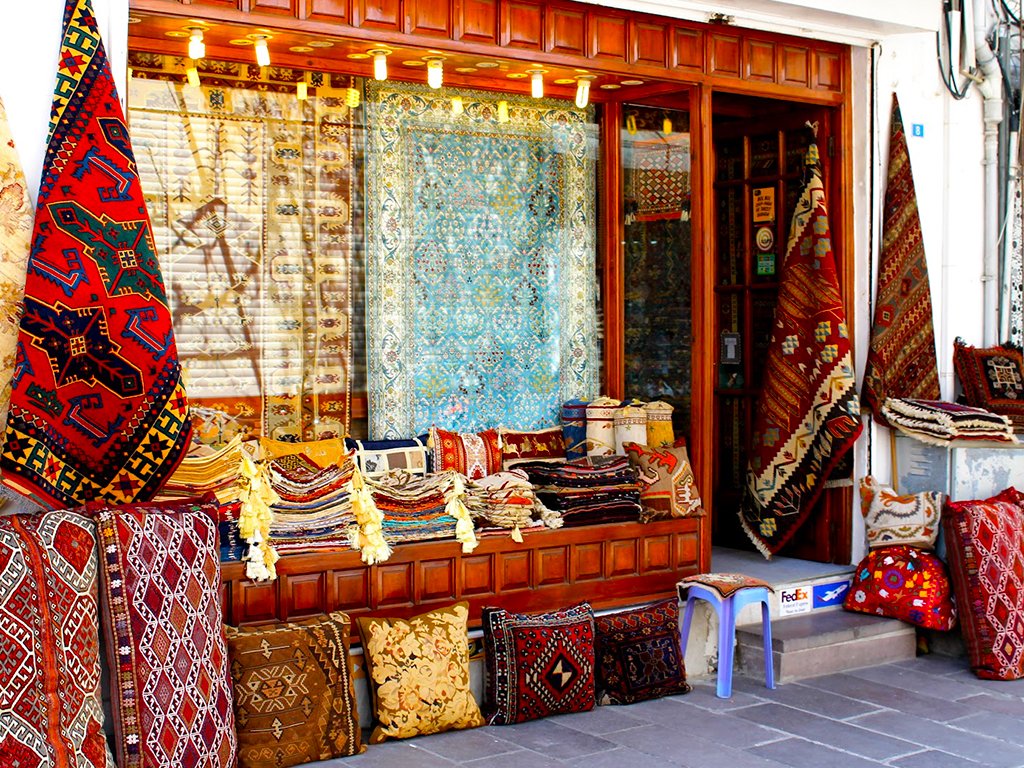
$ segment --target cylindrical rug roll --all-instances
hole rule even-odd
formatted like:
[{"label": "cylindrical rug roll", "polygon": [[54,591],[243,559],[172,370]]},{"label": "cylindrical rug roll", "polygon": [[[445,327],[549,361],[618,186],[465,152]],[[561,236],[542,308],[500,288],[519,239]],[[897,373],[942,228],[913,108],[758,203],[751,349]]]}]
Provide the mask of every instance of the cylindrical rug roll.
[{"label": "cylindrical rug roll", "polygon": [[571,460],[587,456],[587,408],[589,401],[581,399],[572,399],[563,404],[561,411],[561,420],[566,453],[566,459]]},{"label": "cylindrical rug roll", "polygon": [[616,410],[614,418],[615,454],[625,454],[624,443],[628,442],[645,444],[647,440],[647,413],[642,403],[631,403]]},{"label": "cylindrical rug roll", "polygon": [[673,405],[662,401],[651,401],[644,406],[647,416],[647,428],[646,433],[647,445],[653,448],[672,445],[675,441],[672,420]]},{"label": "cylindrical rug roll", "polygon": [[610,455],[616,452],[614,423],[615,411],[621,406],[621,401],[607,397],[599,397],[587,406],[586,415],[587,455],[592,456]]}]

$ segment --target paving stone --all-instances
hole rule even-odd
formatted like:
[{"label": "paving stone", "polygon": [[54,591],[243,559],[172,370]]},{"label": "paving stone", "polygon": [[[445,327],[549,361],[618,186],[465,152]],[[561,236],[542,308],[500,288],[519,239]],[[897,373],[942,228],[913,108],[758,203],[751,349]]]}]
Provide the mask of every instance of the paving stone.
[{"label": "paving stone", "polygon": [[716,681],[690,681],[693,689],[690,693],[682,696],[667,697],[671,700],[684,700],[688,703],[712,711],[730,711],[762,703],[762,700],[750,694],[734,689],[731,698],[725,699],[718,698],[716,692]]},{"label": "paving stone", "polygon": [[599,736],[607,733],[650,724],[632,712],[635,705],[609,705],[596,707],[589,712],[561,715],[550,718],[552,722],[586,733]]},{"label": "paving stone", "polygon": [[922,745],[922,747],[948,752],[970,760],[1001,766],[1011,766],[1024,765],[1024,751],[1021,747],[964,730],[961,720],[953,724],[940,723],[916,716],[889,712],[864,716],[849,721],[879,733],[895,736]]},{"label": "paving stone", "polygon": [[900,768],[981,768],[982,764],[966,760],[962,757],[944,752],[932,750],[928,750],[891,761],[888,765]]},{"label": "paving stone", "polygon": [[940,721],[948,721],[967,716],[974,712],[971,708],[953,701],[945,700],[855,677],[847,673],[842,673],[804,681],[805,684],[818,689],[877,704],[892,709]]},{"label": "paving stone", "polygon": [[774,703],[769,703],[761,706],[748,708],[737,713],[739,717],[770,727],[787,734],[791,734],[854,754],[877,760],[886,760],[890,758],[911,753],[920,749],[919,745],[900,739],[876,733],[858,726],[822,717],[800,710]]},{"label": "paving stone", "polygon": [[969,717],[956,721],[953,725],[972,733],[982,734],[1019,745],[1024,745],[1024,725],[1020,718],[996,713],[987,712],[975,714]]},{"label": "paving stone", "polygon": [[891,664],[881,666],[865,668],[849,672],[850,675],[886,685],[916,692],[932,697],[955,701],[977,694],[978,690],[975,686],[969,685],[960,680],[946,676],[923,675],[914,668],[907,668]]},{"label": "paving stone", "polygon": [[1024,697],[1024,678],[1016,680],[987,680],[979,678],[967,667],[952,673],[948,677],[958,680],[983,692],[997,692],[1001,694]]},{"label": "paving stone", "polygon": [[675,728],[684,728],[689,732],[730,747],[741,748],[778,739],[779,735],[772,731],[739,719],[735,715],[746,710],[741,709],[730,712],[712,712],[691,704],[683,699],[672,700],[659,699],[637,703],[632,706],[638,716],[650,723],[659,724]]},{"label": "paving stone", "polygon": [[875,704],[845,697],[834,693],[829,693],[797,683],[779,685],[775,690],[769,690],[761,686],[761,693],[752,688],[757,684],[745,679],[734,680],[734,689],[738,688],[759,698],[763,701],[770,701],[839,720],[879,711],[881,707]]},{"label": "paving stone", "polygon": [[446,732],[417,738],[414,743],[417,747],[444,758],[460,762],[486,757],[491,757],[516,751],[521,751],[521,747],[502,738],[502,728],[497,726],[479,728]]},{"label": "paving stone", "polygon": [[[474,768],[494,768],[498,766],[514,766],[514,768],[562,768],[566,763],[548,756],[528,750],[522,750],[517,752],[475,760],[463,762],[459,766]],[[420,768],[414,763],[403,768]]]},{"label": "paving stone", "polygon": [[684,720],[674,727],[654,725],[609,734],[608,738],[631,749],[680,765],[692,768],[775,768],[779,765],[745,751],[703,738],[698,735],[698,731],[687,726]]},{"label": "paving stone", "polygon": [[960,657],[952,657],[934,654],[928,654],[897,663],[893,665],[931,675],[944,675],[969,669],[969,664],[966,658]]},{"label": "paving stone", "polygon": [[977,694],[958,700],[964,704],[982,710],[994,712],[1024,718],[1024,699],[1013,697],[1006,697],[985,693],[975,693]]},{"label": "paving stone", "polygon": [[[759,756],[796,768],[877,768],[879,763],[798,738],[792,738],[752,748],[749,751]],[[727,766],[730,764],[723,761],[720,766]]]},{"label": "paving stone", "polygon": [[565,760],[601,752],[614,747],[608,740],[565,726],[549,718],[508,726],[500,726],[501,730],[508,732],[502,734],[502,738],[526,749],[535,751],[543,755],[560,760]]},{"label": "paving stone", "polygon": [[407,768],[412,765],[418,768],[453,768],[457,763],[437,756],[421,748],[413,741],[389,742],[378,745],[368,745],[366,752],[360,755],[310,764],[309,768]]},{"label": "paving stone", "polygon": [[568,761],[563,765],[574,766],[580,768],[674,768],[680,764],[665,759],[657,758],[643,752],[622,746],[597,754]]}]

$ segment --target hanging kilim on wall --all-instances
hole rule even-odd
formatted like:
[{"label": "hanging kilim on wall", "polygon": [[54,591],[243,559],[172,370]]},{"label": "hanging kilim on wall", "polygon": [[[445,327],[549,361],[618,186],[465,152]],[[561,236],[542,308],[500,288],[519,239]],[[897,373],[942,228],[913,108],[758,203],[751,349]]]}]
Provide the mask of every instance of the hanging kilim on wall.
[{"label": "hanging kilim on wall", "polygon": [[1009,294],[1007,310],[1008,314],[1008,338],[1011,344],[1018,347],[1024,346],[1024,205],[1022,201],[1024,186],[1019,178],[1010,183],[1009,208],[1010,221],[1009,228],[1008,260],[1009,270],[1008,288]]},{"label": "hanging kilim on wall", "polygon": [[527,429],[556,424],[562,401],[595,395],[598,369],[595,261],[594,162],[595,133],[590,114],[562,102],[507,96],[509,122],[499,122],[496,95],[463,91],[464,114],[453,116],[447,95],[420,86],[386,83],[367,87],[367,358],[371,437],[389,439],[418,434],[433,425],[463,432],[498,426]]},{"label": "hanging kilim on wall", "polygon": [[636,140],[623,141],[623,160],[625,168],[626,223],[664,219],[677,220],[688,216],[690,204],[690,138],[688,133],[675,133],[667,135],[652,131],[643,131]]},{"label": "hanging kilim on wall", "polygon": [[929,281],[920,221],[908,149],[898,102],[894,92],[881,249],[873,325],[863,386],[863,399],[879,423],[886,424],[880,408],[887,397],[938,400],[940,396]]},{"label": "hanging kilim on wall", "polygon": [[68,0],[65,7],[57,76],[25,286],[25,308],[20,327],[9,414],[0,461],[5,485],[45,506],[66,507],[98,498],[117,503],[152,498],[183,456],[190,440],[191,424],[159,262],[123,114],[89,0]]},{"label": "hanging kilim on wall", "polygon": [[816,144],[811,144],[807,157],[810,176],[794,210],[785,259],[781,271],[777,306],[761,391],[757,399],[753,437],[740,516],[743,527],[758,550],[768,557],[780,550],[804,522],[820,494],[830,471],[851,447],[862,430],[849,336],[838,281]]},{"label": "hanging kilim on wall", "polygon": [[305,73],[287,68],[265,68],[204,59],[198,63],[202,86],[185,86],[181,58],[132,52],[129,59],[134,71],[130,114],[143,185],[154,221],[154,231],[165,265],[175,326],[192,402],[203,419],[197,421],[202,441],[222,444],[238,433],[288,440],[340,437],[347,433],[351,371],[351,115],[342,91],[330,88],[325,76],[317,74],[306,101],[295,99],[295,83]]}]

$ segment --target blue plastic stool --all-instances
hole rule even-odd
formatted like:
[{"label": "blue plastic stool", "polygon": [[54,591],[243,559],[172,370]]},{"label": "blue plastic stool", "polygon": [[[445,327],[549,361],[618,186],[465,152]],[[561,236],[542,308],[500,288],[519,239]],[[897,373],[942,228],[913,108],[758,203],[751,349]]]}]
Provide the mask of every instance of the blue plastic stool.
[{"label": "blue plastic stool", "polygon": [[761,603],[762,615],[766,688],[775,689],[769,604],[769,586],[762,582],[756,585],[741,586],[724,598],[716,588],[702,584],[700,580],[705,580],[710,583],[740,579],[750,583],[758,581],[747,577],[731,574],[704,574],[686,579],[677,584],[680,600],[686,600],[685,611],[682,616],[680,633],[682,658],[685,658],[687,644],[695,603],[698,599],[706,601],[714,607],[719,619],[719,632],[718,647],[719,655],[716,693],[719,698],[731,698],[735,634],[735,621],[742,608],[750,604]]}]

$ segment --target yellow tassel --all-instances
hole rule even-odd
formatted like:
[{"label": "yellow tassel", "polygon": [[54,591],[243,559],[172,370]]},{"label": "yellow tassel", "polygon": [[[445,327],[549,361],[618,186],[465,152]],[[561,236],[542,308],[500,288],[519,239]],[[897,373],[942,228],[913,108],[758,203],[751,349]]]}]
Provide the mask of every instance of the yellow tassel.
[{"label": "yellow tassel", "polygon": [[470,514],[464,502],[465,494],[465,488],[461,478],[457,473],[453,473],[453,480],[445,510],[446,514],[456,520],[455,538],[462,543],[462,552],[467,554],[473,551],[479,544]]},{"label": "yellow tassel", "polygon": [[383,517],[373,500],[372,494],[357,466],[353,473],[350,489],[353,511],[358,527],[355,531],[349,531],[349,540],[353,547],[361,550],[361,560],[369,565],[386,561],[391,556],[392,550],[383,537]]},{"label": "yellow tassel", "polygon": [[511,537],[515,542],[519,543],[523,543],[524,539],[520,529],[518,525],[511,531]]},{"label": "yellow tassel", "polygon": [[241,481],[239,527],[240,537],[250,545],[244,558],[247,562],[246,571],[248,577],[256,581],[272,580],[276,578],[276,562],[280,558],[270,541],[270,528],[273,517],[270,507],[279,501],[279,497],[273,489],[268,479],[265,466],[256,464],[247,454],[242,454],[240,473]]}]

